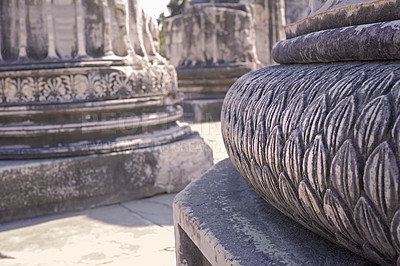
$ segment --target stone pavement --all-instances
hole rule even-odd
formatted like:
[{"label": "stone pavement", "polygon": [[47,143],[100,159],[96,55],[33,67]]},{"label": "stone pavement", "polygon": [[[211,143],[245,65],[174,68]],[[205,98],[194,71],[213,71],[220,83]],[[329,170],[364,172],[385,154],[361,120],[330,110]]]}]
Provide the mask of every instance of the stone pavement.
[{"label": "stone pavement", "polygon": [[[0,225],[0,265],[11,266],[58,266],[81,265],[115,265],[119,266],[130,265],[157,265],[175,265],[175,252],[172,213],[172,204],[175,194],[165,194],[154,197],[86,210],[42,217]],[[206,142],[214,150],[214,163],[227,157],[222,141],[219,121],[214,123],[192,124],[192,129],[199,132]]]},{"label": "stone pavement", "polygon": [[190,126],[193,131],[197,131],[204,140],[211,148],[213,151],[214,160],[214,164],[227,158],[228,158],[227,152],[226,152],[221,133],[221,122],[209,122],[207,123],[202,123],[190,124]]}]

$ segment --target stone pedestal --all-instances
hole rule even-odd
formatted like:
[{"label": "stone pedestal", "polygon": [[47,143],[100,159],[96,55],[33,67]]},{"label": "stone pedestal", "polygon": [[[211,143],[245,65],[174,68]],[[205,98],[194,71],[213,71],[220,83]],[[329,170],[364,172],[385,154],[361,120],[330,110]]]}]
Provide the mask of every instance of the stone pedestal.
[{"label": "stone pedestal", "polygon": [[[193,178],[192,173],[204,171],[212,164],[211,151],[189,128],[175,123],[184,114],[179,104],[182,99],[177,91],[176,71],[158,54],[153,35],[157,33],[152,21],[143,13],[136,0],[122,1],[67,1],[63,0],[43,1],[4,1],[0,2],[1,21],[0,92],[0,222],[12,219],[56,211],[77,208],[179,190]],[[181,163],[197,149],[201,159],[195,163]],[[177,162],[160,159],[166,157],[164,147]],[[181,166],[179,171],[165,170],[177,163]],[[164,185],[158,186],[159,179],[170,179]]]},{"label": "stone pedestal", "polygon": [[[317,1],[310,1],[311,14],[308,18],[287,27],[287,40],[277,43],[273,50],[274,59],[282,65],[262,69],[242,76],[226,95],[221,117],[222,131],[228,153],[234,165],[256,192],[280,211],[311,230],[332,241],[377,263],[384,265],[400,263],[400,172],[399,168],[400,156],[399,136],[400,114],[399,96],[400,92],[400,1]],[[322,250],[315,248],[316,254]]]},{"label": "stone pedestal", "polygon": [[237,78],[250,71],[265,65],[274,64],[270,52],[274,43],[284,38],[283,33],[284,16],[283,9],[284,5],[282,0],[267,1],[262,0],[256,1],[236,1],[191,1],[182,14],[166,20],[166,45],[167,55],[177,70],[180,91],[185,94],[185,105],[190,106],[184,110],[188,118],[198,122],[202,121],[219,120],[220,116],[220,110],[215,108],[209,108],[207,102],[203,103],[204,108],[198,113],[188,111],[196,109],[194,101],[213,99],[214,103],[218,100],[221,106],[225,93]]},{"label": "stone pedestal", "polygon": [[173,208],[176,244],[177,265],[355,265],[372,265],[370,262],[326,240],[304,228],[281,213],[257,195],[244,180],[236,170],[229,159],[219,163],[197,180],[192,183],[175,197]]}]

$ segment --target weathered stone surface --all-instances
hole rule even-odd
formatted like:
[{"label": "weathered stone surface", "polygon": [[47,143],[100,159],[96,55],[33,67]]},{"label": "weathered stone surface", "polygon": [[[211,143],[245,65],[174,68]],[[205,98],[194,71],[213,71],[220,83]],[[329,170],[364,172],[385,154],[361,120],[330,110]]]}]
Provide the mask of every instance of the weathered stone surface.
[{"label": "weathered stone surface", "polygon": [[279,0],[269,1],[191,1],[182,14],[166,20],[166,44],[167,56],[171,59],[171,63],[176,67],[178,75],[179,90],[185,94],[186,99],[221,99],[232,84],[242,75],[263,65],[274,64],[270,52],[274,43],[284,38],[282,28],[284,24],[283,1]]},{"label": "weathered stone surface", "polygon": [[220,117],[223,101],[223,99],[209,99],[211,100],[204,99],[199,100],[190,100],[184,101],[183,105],[184,111],[185,109],[184,120],[186,121],[209,122],[216,121],[220,121]]},{"label": "weathered stone surface", "polygon": [[400,60],[400,19],[395,21],[375,23],[371,24],[345,27],[320,31],[303,35],[279,42],[275,46],[272,52],[274,60],[281,64],[296,63],[307,63],[348,61],[387,60]]},{"label": "weathered stone surface", "polygon": [[[183,158],[190,160],[190,149],[195,149],[194,143],[205,149],[201,141],[192,141],[190,129],[179,125],[176,121],[184,114],[179,104],[183,99],[177,91],[177,78],[175,68],[157,53],[158,30],[153,20],[144,14],[137,0],[119,1],[106,1],[90,0],[16,1],[6,0],[0,2],[0,156],[4,185],[0,182],[0,203],[4,211],[4,220],[35,215],[52,210],[67,209],[112,202],[123,199],[133,193],[137,197],[153,195],[158,192],[180,189],[192,179],[191,173],[195,168],[192,161],[183,162]],[[140,155],[144,149],[154,149],[170,146],[183,148],[180,155],[178,150],[172,157],[158,155],[152,152],[145,156]],[[127,178],[132,174],[132,182],[166,182],[164,188],[114,184]],[[205,170],[213,160],[205,158],[210,152],[200,152],[197,169]],[[120,166],[123,160],[128,163],[130,158],[132,173]],[[165,166],[170,157],[180,163],[168,162],[171,167],[179,165],[175,172]],[[155,171],[159,177],[156,181],[150,173]],[[126,152],[120,162],[117,158],[121,152]],[[6,165],[13,165],[12,171]],[[24,179],[31,180],[25,185]],[[23,190],[28,186],[32,191]]]},{"label": "weathered stone surface", "polygon": [[227,93],[221,115],[222,132],[228,153],[235,166],[256,192],[282,212],[311,230],[381,265],[399,265],[399,216],[400,208],[399,191],[400,177],[399,172],[400,150],[398,146],[400,75],[399,52],[399,0],[366,1],[310,1],[311,13],[309,17],[287,27],[289,40],[278,43],[273,50],[274,57],[279,62],[292,65],[273,66],[244,75]]},{"label": "weathered stone surface", "polygon": [[[102,2],[91,0],[83,2],[65,1],[29,1],[25,4],[13,1],[1,1],[1,14],[6,14],[1,22],[2,33],[0,65],[0,159],[45,158],[83,155],[119,151],[171,142],[183,137],[187,132],[176,127],[175,122],[183,113],[177,104],[183,99],[176,93],[177,83],[175,69],[158,55],[151,34],[157,34],[151,22],[139,7],[136,0],[121,2]],[[142,135],[148,133],[153,134],[153,139],[142,140]],[[12,39],[14,43],[10,43],[7,39]]]},{"label": "weathered stone surface", "polygon": [[229,159],[219,163],[176,196],[174,204],[174,218],[177,258],[177,265],[371,265],[372,263],[322,238],[299,225],[285,216],[258,196],[249,186],[235,169]]},{"label": "weathered stone surface", "polygon": [[187,7],[182,15],[176,16],[166,21],[166,36],[167,54],[174,66],[186,66],[217,65],[233,63],[248,63],[269,65],[273,63],[269,52],[275,42],[284,38],[281,29],[284,21],[282,10],[284,5],[282,1],[228,1],[205,3],[192,3]]},{"label": "weathered stone surface", "polygon": [[399,197],[399,166],[400,150],[398,146],[399,124],[400,63],[371,63],[367,64],[353,63],[343,64],[274,66],[256,71],[242,77],[230,90],[225,99],[221,118],[222,132],[229,156],[241,174],[262,197],[291,218],[323,236],[381,264],[395,264],[400,254],[397,245],[400,204]]},{"label": "weathered stone surface", "polygon": [[0,248],[1,252],[0,261],[1,266],[55,266],[78,265],[142,265],[175,265],[174,240],[172,210],[172,204],[175,193],[167,194],[105,206],[77,211],[39,217],[0,225]]},{"label": "weathered stone surface", "polygon": [[310,11],[309,5],[309,1],[307,0],[285,0],[285,11],[286,25],[288,25],[299,21],[306,18],[308,15]]},{"label": "weathered stone surface", "polygon": [[400,12],[398,12],[400,5],[400,0],[380,0],[376,1],[366,0],[352,0],[344,1],[334,0],[330,1],[318,0],[310,0],[311,13],[306,19],[293,24],[286,27],[286,36],[288,39],[305,34],[322,30],[358,25],[396,20],[400,20]]},{"label": "weathered stone surface", "polygon": [[46,160],[12,160],[0,162],[0,223],[47,214],[87,208],[150,196],[160,193],[168,193],[180,191],[190,182],[212,166],[212,150],[195,134],[183,140],[168,144],[116,153]]}]

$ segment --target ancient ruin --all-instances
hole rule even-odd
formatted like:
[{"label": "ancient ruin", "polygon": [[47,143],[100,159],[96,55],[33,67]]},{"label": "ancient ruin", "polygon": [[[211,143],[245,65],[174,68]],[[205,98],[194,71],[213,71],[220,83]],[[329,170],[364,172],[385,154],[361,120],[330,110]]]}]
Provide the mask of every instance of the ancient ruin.
[{"label": "ancient ruin", "polygon": [[[252,188],[269,204],[264,206],[241,185],[228,162],[218,165],[180,194],[175,203],[177,246],[177,259],[188,260],[197,255],[213,265],[246,264],[261,265],[263,257],[267,264],[279,263],[316,265],[342,263],[349,265],[370,264],[355,254],[382,265],[395,265],[400,263],[400,148],[399,144],[400,134],[400,0],[371,1],[367,0],[332,1],[310,0],[310,16],[286,27],[287,40],[276,43],[272,52],[274,60],[282,65],[264,68],[245,75],[238,80],[227,93],[221,115],[222,133],[229,156],[234,166]],[[292,228],[281,222],[282,234],[275,238],[277,214],[271,214],[270,204],[293,220],[323,237],[355,253],[343,259],[341,250],[329,255],[317,235],[306,240],[302,232],[286,234]],[[225,184],[223,191],[211,204],[198,193],[206,180],[214,185],[216,192],[221,184]],[[220,217],[224,217],[223,222],[205,215],[211,209]],[[236,247],[242,243],[236,239],[246,239],[242,249]],[[309,249],[305,245],[315,251],[308,256]],[[216,203],[221,206],[212,209]],[[248,248],[246,255],[242,250]]]},{"label": "ancient ruin", "polygon": [[225,93],[237,78],[250,71],[273,63],[270,51],[275,43],[284,38],[283,29],[284,22],[283,1],[279,0],[229,1],[191,1],[182,14],[166,20],[166,45],[167,55],[177,70],[179,88],[185,95],[184,109],[188,119],[199,122],[201,121],[220,120],[220,110]]},{"label": "ancient ruin", "polygon": [[48,213],[87,207],[180,190],[194,178],[212,165],[211,151],[205,143],[186,126],[179,126],[176,121],[184,114],[179,104],[183,97],[177,92],[176,72],[172,66],[158,54],[157,40],[158,30],[151,20],[145,15],[136,0],[118,1],[78,0],[26,1],[3,0],[0,4],[1,17],[0,98],[0,222]]},{"label": "ancient ruin", "polygon": [[[232,162],[258,194],[288,216],[317,233],[363,256],[381,264],[395,264],[399,257],[400,177],[399,172],[400,148],[398,144],[399,122],[400,65],[395,61],[400,59],[399,41],[400,35],[400,1],[310,1],[311,13],[309,18],[287,28],[289,39],[278,43],[273,50],[274,59],[279,63],[292,64],[265,68],[242,77],[228,92],[223,109],[222,122],[223,135]],[[324,65],[314,63],[330,62]]]}]

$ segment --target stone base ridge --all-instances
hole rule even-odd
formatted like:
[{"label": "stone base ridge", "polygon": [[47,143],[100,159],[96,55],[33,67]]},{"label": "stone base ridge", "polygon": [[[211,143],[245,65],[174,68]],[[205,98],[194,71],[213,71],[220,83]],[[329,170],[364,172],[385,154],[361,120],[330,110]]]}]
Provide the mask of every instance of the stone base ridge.
[{"label": "stone base ridge", "polygon": [[385,22],[400,19],[400,15],[399,11],[400,7],[400,0],[392,0],[364,1],[364,3],[360,3],[360,1],[349,1],[340,1],[336,0],[327,2],[319,0],[313,0],[313,2],[327,3],[317,10],[311,10],[311,15],[305,19],[287,26],[285,28],[287,39],[322,30],[344,27],[355,25],[359,25],[380,22]]},{"label": "stone base ridge", "polygon": [[[57,134],[53,136],[49,134],[43,134],[29,138],[28,135],[26,141],[20,139],[16,140],[11,137],[0,139],[2,145],[0,147],[0,160],[10,160],[33,159],[49,158],[70,157],[97,154],[103,154],[115,152],[128,151],[171,143],[183,139],[192,133],[189,127],[182,127],[178,126],[174,123],[158,126],[153,126],[144,123],[137,127],[125,127],[125,124],[120,123],[113,126],[98,131],[93,133],[85,133],[83,130],[75,134],[80,134],[84,137],[75,136],[71,133]],[[170,116],[166,118],[175,120],[178,117]],[[125,132],[121,136],[120,131]],[[181,117],[182,113],[178,115]]]},{"label": "stone base ridge", "polygon": [[221,115],[221,127],[228,154],[241,174],[262,197],[284,213],[311,230],[347,248],[380,264],[395,264],[399,262],[400,244],[400,163],[400,63],[387,63],[368,64],[354,63],[274,66],[256,71],[242,77],[227,93]]},{"label": "stone base ridge", "polygon": [[20,70],[0,71],[0,106],[7,105],[16,105],[43,103],[58,103],[82,101],[91,101],[119,99],[125,99],[154,94],[164,94],[166,95],[177,88],[176,74],[173,66],[167,65],[153,65],[144,61],[137,64],[122,66],[113,66],[105,62],[89,64],[91,62],[81,62],[79,66],[72,66],[61,64],[59,68],[55,68],[42,66],[42,68],[27,70]]},{"label": "stone base ridge", "polygon": [[23,161],[25,160],[0,161],[0,223],[38,216],[93,207],[146,197],[165,192],[170,193],[182,190],[185,186],[212,166],[212,151],[196,133],[185,139],[168,144],[123,152],[68,158]]},{"label": "stone base ridge", "polygon": [[184,121],[192,122],[196,123],[220,121],[220,118],[223,101],[223,97],[215,99],[203,99],[185,100],[183,103],[184,115],[183,117]]},{"label": "stone base ridge", "polygon": [[319,31],[296,37],[283,41],[277,43],[272,51],[272,55],[275,61],[282,64],[301,63],[312,63],[354,61],[381,60],[400,60],[400,19],[394,21],[384,22],[339,28]]},{"label": "stone base ridge", "polygon": [[371,265],[372,263],[343,248],[332,243],[311,232],[284,215],[257,195],[249,186],[235,169],[229,159],[228,159],[219,163],[177,195],[174,202],[173,209],[176,245],[177,265],[317,265]]}]

